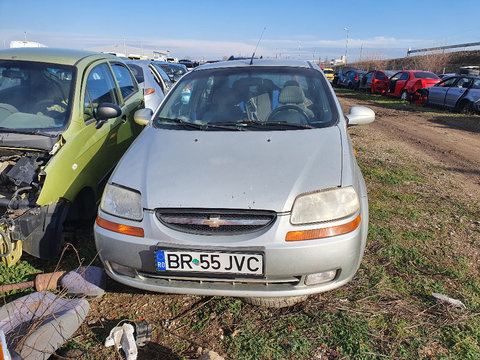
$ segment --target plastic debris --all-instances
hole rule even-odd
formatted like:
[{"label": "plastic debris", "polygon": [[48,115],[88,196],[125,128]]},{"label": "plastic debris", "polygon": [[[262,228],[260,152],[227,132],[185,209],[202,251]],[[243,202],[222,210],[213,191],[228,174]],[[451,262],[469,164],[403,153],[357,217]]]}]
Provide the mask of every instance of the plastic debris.
[{"label": "plastic debris", "polygon": [[11,357],[7,347],[7,345],[4,332],[1,329],[0,332],[0,359],[5,360],[11,360]]},{"label": "plastic debris", "polygon": [[448,303],[456,307],[466,308],[466,306],[459,300],[448,297],[442,294],[436,293],[432,293],[432,296],[438,300],[444,302]]},{"label": "plastic debris", "polygon": [[90,308],[87,299],[63,299],[49,292],[36,292],[13,301],[0,308],[0,329],[5,333],[7,345],[10,349],[16,349],[22,358],[30,360],[45,360],[71,337],[85,319]]},{"label": "plastic debris", "polygon": [[68,272],[67,274],[60,279],[61,286],[66,290],[68,295],[77,296],[84,296],[88,298],[101,298],[105,292],[106,280],[104,270],[95,266],[83,266],[85,267],[80,267],[73,271]]},{"label": "plastic debris", "polygon": [[128,323],[126,323],[121,326],[117,326],[113,328],[110,332],[109,336],[105,339],[105,346],[107,347],[114,346],[118,349],[122,349],[124,351],[127,360],[136,360],[137,358],[138,352],[135,339],[134,338],[134,326]]}]

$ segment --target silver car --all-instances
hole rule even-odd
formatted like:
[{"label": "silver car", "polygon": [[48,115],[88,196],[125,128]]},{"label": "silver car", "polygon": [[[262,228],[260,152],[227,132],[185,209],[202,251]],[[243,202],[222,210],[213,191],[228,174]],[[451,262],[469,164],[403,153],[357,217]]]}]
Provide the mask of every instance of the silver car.
[{"label": "silver car", "polygon": [[125,62],[129,67],[134,75],[140,87],[143,89],[144,93],[145,107],[155,111],[158,106],[172,86],[173,82],[160,66],[153,61],[147,60],[129,60]]},{"label": "silver car", "polygon": [[448,109],[457,111],[463,113],[473,112],[477,111],[475,104],[480,98],[480,77],[476,76],[457,75],[448,77],[435,85],[431,87],[423,89],[427,97],[426,104],[433,106],[437,106]]},{"label": "silver car", "polygon": [[171,293],[244,297],[252,303],[278,307],[293,304],[312,294],[337,288],[352,279],[362,260],[368,229],[368,204],[365,184],[355,159],[346,126],[372,122],[375,116],[372,110],[362,107],[352,107],[350,114],[345,117],[329,82],[315,63],[298,61],[244,60],[204,65],[193,70],[180,79],[154,115],[147,108],[136,112],[136,122],[149,123],[122,159],[109,180],[103,195],[95,228],[96,245],[108,275],[118,282],[141,289]]}]

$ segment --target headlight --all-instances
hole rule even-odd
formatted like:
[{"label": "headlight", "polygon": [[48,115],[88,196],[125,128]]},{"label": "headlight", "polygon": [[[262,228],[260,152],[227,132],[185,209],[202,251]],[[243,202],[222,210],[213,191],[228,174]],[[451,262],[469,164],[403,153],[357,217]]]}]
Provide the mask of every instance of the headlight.
[{"label": "headlight", "polygon": [[349,187],[337,188],[327,190],[313,193],[305,194],[298,196],[295,201],[293,207],[290,220],[291,224],[295,225],[315,223],[335,220],[347,217],[355,214],[359,209],[359,200],[354,188],[350,186]]},{"label": "headlight", "polygon": [[107,184],[102,197],[100,207],[105,212],[120,217],[138,221],[142,220],[143,216],[141,196],[140,192],[130,189],[111,184]]}]

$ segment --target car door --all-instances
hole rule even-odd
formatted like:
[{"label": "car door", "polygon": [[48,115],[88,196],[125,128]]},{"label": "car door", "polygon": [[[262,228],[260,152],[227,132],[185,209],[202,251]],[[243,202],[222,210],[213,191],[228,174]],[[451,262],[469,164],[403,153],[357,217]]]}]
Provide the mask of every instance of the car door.
[{"label": "car door", "polygon": [[160,74],[156,66],[152,63],[148,65],[150,71],[153,76],[155,81],[161,89],[164,95],[166,95],[169,89],[168,85]]},{"label": "car door", "polygon": [[476,103],[480,98],[480,79],[478,78],[474,78],[476,79],[473,79],[472,83],[468,91],[464,97],[468,99],[472,103]]},{"label": "car door", "polygon": [[[139,91],[136,82],[127,86],[127,79],[117,80],[112,70],[112,64],[117,73],[122,70],[117,69],[114,64],[105,61],[89,68],[84,76],[85,81],[83,85],[84,96],[83,101],[83,114],[85,125],[78,135],[77,141],[84,141],[77,156],[79,166],[88,161],[88,167],[83,167],[82,172],[91,178],[91,182],[95,182],[96,190],[100,190],[118,161],[135,137],[140,131],[141,127],[133,122],[133,112],[142,106],[143,94]],[[95,116],[98,106],[103,103],[110,103],[118,105],[122,111],[120,116],[107,120],[102,126],[98,128]],[[119,85],[123,87],[121,90]]]},{"label": "car door", "polygon": [[470,87],[471,83],[472,83],[472,79],[467,77],[460,77],[455,84],[448,88],[445,98],[444,106],[449,109],[455,108],[458,102],[466,93]]},{"label": "car door", "polygon": [[116,146],[119,153],[123,154],[137,135],[142,131],[143,127],[135,122],[133,118],[135,111],[143,107],[141,92],[133,75],[127,66],[121,63],[115,62],[110,62],[111,67],[121,96],[120,104],[122,109],[121,123],[119,124],[116,141]]},{"label": "car door", "polygon": [[154,63],[152,64],[156,71],[163,81],[165,88],[164,94],[166,95],[173,85],[173,81],[170,78],[161,67]]},{"label": "car door", "polygon": [[403,72],[400,77],[396,82],[394,92],[395,96],[400,96],[400,95],[402,91],[405,87],[406,86],[410,76],[411,75],[407,72]]},{"label": "car door", "polygon": [[442,81],[434,86],[428,88],[428,104],[440,106],[444,107],[446,95],[451,86],[453,86],[457,81],[459,77],[452,77]]},{"label": "car door", "polygon": [[403,72],[399,72],[391,76],[388,82],[388,88],[387,86],[388,93],[393,95],[395,92],[396,84],[399,79],[403,74]]},{"label": "car door", "polygon": [[365,85],[364,85],[366,89],[370,90],[372,88],[373,78],[374,80],[375,71],[371,71],[371,72],[367,74],[369,75],[365,77]]},{"label": "car door", "polygon": [[376,71],[373,78],[372,79],[372,86],[371,84],[372,93],[380,93],[384,92],[387,88],[387,81],[388,79],[384,73],[380,71]]}]

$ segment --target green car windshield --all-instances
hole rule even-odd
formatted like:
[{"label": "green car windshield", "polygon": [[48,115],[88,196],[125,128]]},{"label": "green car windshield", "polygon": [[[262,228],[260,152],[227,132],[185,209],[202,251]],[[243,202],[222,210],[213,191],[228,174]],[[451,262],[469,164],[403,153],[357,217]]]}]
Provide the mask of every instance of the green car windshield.
[{"label": "green car windshield", "polygon": [[154,127],[180,126],[184,129],[193,129],[195,125],[205,130],[234,125],[247,130],[282,130],[333,126],[338,117],[335,108],[331,91],[319,71],[313,69],[292,67],[253,67],[223,68],[198,70],[184,76],[164,102],[154,120]]},{"label": "green car windshield", "polygon": [[72,101],[73,88],[75,71],[73,66],[26,61],[0,60],[0,131],[6,131],[32,133],[57,132],[65,128],[69,120]]}]

